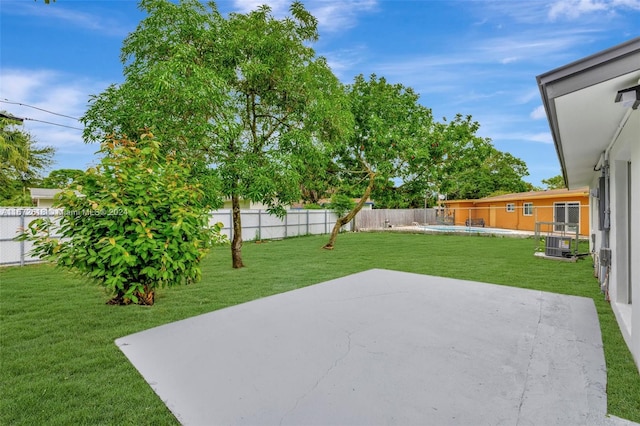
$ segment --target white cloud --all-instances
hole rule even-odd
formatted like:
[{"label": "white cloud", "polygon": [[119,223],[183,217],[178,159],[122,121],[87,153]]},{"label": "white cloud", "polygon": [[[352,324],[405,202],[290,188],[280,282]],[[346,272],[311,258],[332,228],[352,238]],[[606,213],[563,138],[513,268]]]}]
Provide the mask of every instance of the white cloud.
[{"label": "white cloud", "polygon": [[548,15],[551,20],[555,20],[561,17],[566,17],[569,19],[575,19],[584,14],[587,14],[598,11],[605,11],[609,9],[609,5],[603,1],[593,0],[560,0],[551,5]]},{"label": "white cloud", "polygon": [[108,84],[49,70],[1,69],[2,80],[0,86],[0,108],[18,117],[25,118],[24,129],[32,135],[39,145],[53,146],[56,151],[54,168],[65,167],[85,168],[93,159],[98,146],[84,144],[82,137],[82,123],[75,119],[81,117],[86,111],[90,94],[100,94]]},{"label": "white cloud", "polygon": [[490,133],[490,137],[495,141],[507,141],[530,142],[546,144],[552,144],[553,140],[549,132],[530,133],[524,132],[500,132],[499,130]]},{"label": "white cloud", "polygon": [[[541,37],[539,33],[530,31],[473,41],[467,43],[461,42],[441,54],[425,54],[401,57],[395,56],[380,57],[377,62],[370,65],[371,71],[410,86],[423,94],[450,91],[454,93],[465,92],[485,88],[487,83],[502,85],[498,90],[504,90],[506,84],[516,81],[534,82],[535,68],[548,69],[550,61],[561,63],[572,49],[584,43],[586,39],[592,36],[592,30],[561,30],[549,31]],[[538,91],[527,88],[512,96],[518,98],[518,103],[525,103],[538,96]],[[509,67],[495,66],[501,63],[510,63]],[[361,69],[363,64],[357,64]],[[362,69],[358,72],[368,72]]]},{"label": "white cloud", "polygon": [[[123,37],[133,30],[138,19],[125,19],[129,16],[100,15],[95,13],[89,13],[80,11],[72,5],[65,5],[65,2],[59,1],[54,5],[45,6],[39,3],[29,2],[9,2],[3,5],[3,13],[16,16],[32,17],[36,16],[46,21],[47,25],[56,24],[81,28],[111,36]],[[112,14],[114,9],[109,9]]]},{"label": "white cloud", "polygon": [[54,72],[41,70],[35,71],[26,71],[6,69],[2,71],[2,79],[0,79],[0,93],[3,99],[15,100],[26,99],[29,94],[33,93],[49,79],[54,76]]},{"label": "white cloud", "polygon": [[243,13],[247,13],[256,10],[259,6],[266,5],[270,7],[274,15],[279,17],[287,14],[290,3],[288,0],[234,0],[233,5],[237,12]]},{"label": "white cloud", "polygon": [[500,63],[505,64],[507,64],[518,61],[519,59],[519,57],[515,56],[510,56],[512,57],[507,57],[500,60]]},{"label": "white cloud", "polygon": [[635,10],[640,10],[640,0],[613,0],[612,3],[614,7],[624,7]]},{"label": "white cloud", "polygon": [[543,132],[539,133],[536,133],[532,134],[524,135],[523,139],[534,142],[537,142],[547,144],[553,144],[553,140],[550,133],[548,132]]},{"label": "white cloud", "polygon": [[[547,10],[544,2],[536,1],[528,1],[499,0],[495,1],[472,1],[459,3],[467,13],[470,11],[479,16],[480,24],[484,24],[490,22],[499,30],[509,26],[512,22],[531,24],[539,23],[545,19],[547,15]],[[503,17],[507,18],[506,22]]]},{"label": "white cloud", "polygon": [[549,19],[554,20],[565,18],[570,20],[574,20],[582,16],[605,12],[610,13],[616,13],[625,9],[640,10],[640,0],[558,0],[550,6],[548,13]]},{"label": "white cloud", "polygon": [[472,60],[479,61],[484,58],[486,62],[492,61],[505,63],[505,58],[510,62],[516,59],[520,62],[525,61],[540,60],[549,61],[551,55],[564,54],[572,48],[582,44],[598,30],[591,28],[573,28],[569,29],[561,28],[554,30],[549,30],[542,34],[535,29],[523,31],[519,33],[509,33],[499,37],[487,38],[472,44],[474,52],[470,52]]},{"label": "white cloud", "polygon": [[319,25],[322,29],[332,32],[335,32],[353,27],[356,23],[358,18],[361,14],[375,11],[377,7],[377,0],[347,0],[343,1],[319,1],[310,3],[310,12],[318,19]]},{"label": "white cloud", "polygon": [[[335,32],[353,27],[355,25],[360,14],[375,11],[379,0],[312,0],[304,2],[305,7],[313,16],[317,18],[320,29],[331,32]],[[271,9],[274,16],[280,18],[288,15],[291,2],[290,0],[234,0],[233,5],[237,12],[246,13],[255,10],[260,6],[264,4],[268,5]]]},{"label": "white cloud", "polygon": [[522,93],[516,99],[519,104],[524,104],[528,103],[533,100],[538,100],[540,95],[540,93],[537,87],[532,89],[525,91],[520,90],[519,93]]},{"label": "white cloud", "polygon": [[546,113],[546,112],[543,105],[541,105],[537,107],[530,113],[530,117],[535,120],[545,119],[547,118]]},{"label": "white cloud", "polygon": [[365,61],[367,54],[367,46],[358,45],[348,48],[326,52],[318,52],[318,54],[324,56],[327,60],[327,62],[334,74],[345,83],[350,83],[353,76],[351,73],[358,65]]}]

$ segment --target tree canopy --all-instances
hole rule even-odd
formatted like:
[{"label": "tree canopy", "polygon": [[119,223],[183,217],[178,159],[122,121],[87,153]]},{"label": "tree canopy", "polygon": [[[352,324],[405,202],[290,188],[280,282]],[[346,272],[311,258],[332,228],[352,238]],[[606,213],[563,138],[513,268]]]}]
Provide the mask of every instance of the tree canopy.
[{"label": "tree canopy", "polygon": [[243,267],[241,255],[242,239],[240,199],[264,202],[274,214],[284,214],[284,206],[301,198],[300,177],[305,167],[305,159],[317,158],[324,141],[341,137],[350,122],[341,85],[323,58],[317,57],[308,43],[317,40],[317,21],[298,1],[291,4],[289,18],[275,19],[267,5],[247,14],[233,13],[225,20],[211,2],[206,7],[196,0],[182,0],[176,4],[163,0],[142,0],[140,6],[149,14],[125,41],[122,50],[122,60],[125,66],[125,83],[112,86],[92,100],[91,107],[83,118],[86,141],[93,141],[109,133],[132,135],[141,127],[148,127],[163,137],[163,151],[185,157],[193,165],[194,177],[202,182],[206,176],[210,198],[223,196],[232,200],[233,220],[232,263],[234,267]]},{"label": "tree canopy", "polygon": [[476,135],[481,125],[477,122],[472,120],[471,116],[456,115],[453,120],[437,123],[433,135],[443,147],[441,164],[434,171],[435,191],[441,194],[445,194],[450,199],[477,199],[498,193],[521,192],[529,190],[532,186],[521,179],[529,173],[526,164],[521,160],[508,153],[497,150],[493,145],[490,139]]},{"label": "tree canopy", "polygon": [[561,175],[557,175],[555,176],[547,179],[543,179],[542,182],[546,187],[547,190],[566,188],[564,177]]},{"label": "tree canopy", "polygon": [[[123,43],[121,59],[124,67],[125,81],[92,98],[89,109],[83,118],[86,142],[97,141],[109,133],[135,138],[141,128],[149,128],[162,138],[161,152],[182,158],[191,165],[192,178],[205,185],[205,203],[216,208],[224,197],[232,202],[233,217],[232,266],[243,267],[240,200],[266,203],[271,214],[284,215],[284,207],[303,198],[312,204],[327,196],[342,195],[361,200],[338,221],[340,225],[349,222],[370,196],[396,206],[418,206],[433,194],[444,193],[457,198],[477,198],[501,190],[518,191],[526,184],[520,179],[527,174],[525,162],[494,148],[490,140],[477,137],[478,124],[469,117],[456,116],[452,122],[435,123],[430,110],[419,103],[419,97],[411,88],[387,82],[385,78],[358,76],[345,88],[331,71],[325,59],[317,56],[310,44],[318,39],[317,21],[298,0],[291,4],[288,17],[276,19],[266,4],[249,13],[232,13],[225,19],[212,1],[205,5],[197,0],[140,0],[140,8],[148,14]],[[332,247],[339,224],[326,247]]]},{"label": "tree canopy", "polygon": [[0,200],[1,204],[20,205],[31,205],[31,198],[26,189],[39,181],[44,170],[51,165],[54,152],[53,146],[38,146],[37,141],[16,122],[5,118],[0,118]]},{"label": "tree canopy", "polygon": [[325,249],[332,249],[338,233],[341,227],[353,219],[376,190],[385,187],[390,179],[401,179],[408,181],[421,178],[422,173],[421,169],[429,167],[429,145],[425,143],[432,123],[431,111],[418,103],[418,96],[412,89],[399,84],[388,83],[384,77],[379,78],[372,74],[368,80],[360,74],[347,89],[350,110],[353,115],[353,131],[349,137],[337,141],[334,145],[334,156],[340,186],[336,189],[350,195],[359,194],[360,201],[349,211],[338,219]]},{"label": "tree canopy", "polygon": [[77,169],[57,169],[52,171],[41,181],[40,186],[43,188],[58,188],[62,189],[67,187],[73,183],[76,180],[84,176],[84,171]]},{"label": "tree canopy", "polygon": [[290,9],[291,17],[280,20],[275,19],[266,5],[248,14],[234,14],[230,15],[224,62],[229,71],[227,75],[234,122],[239,124],[237,131],[229,135],[227,144],[219,148],[221,157],[216,166],[221,173],[224,194],[233,200],[234,236],[232,243],[233,267],[243,267],[240,251],[242,240],[239,204],[241,198],[267,203],[271,212],[280,215],[285,213],[284,206],[301,200],[300,180],[313,159],[321,162],[324,142],[342,140],[351,123],[341,85],[329,68],[324,58],[318,58],[307,43],[317,40],[317,20],[298,2],[293,2]]},{"label": "tree canopy", "polygon": [[141,0],[139,7],[148,14],[124,41],[121,52],[125,81],[119,85],[111,85],[102,93],[91,98],[89,108],[81,120],[85,124],[84,139],[88,142],[100,142],[108,134],[126,135],[135,139],[143,128],[148,128],[162,136],[162,151],[188,159],[196,167],[195,172],[200,171],[216,157],[215,144],[226,126],[226,86],[219,69],[223,19],[212,2],[206,6],[196,0],[181,0],[178,4],[165,0]]}]

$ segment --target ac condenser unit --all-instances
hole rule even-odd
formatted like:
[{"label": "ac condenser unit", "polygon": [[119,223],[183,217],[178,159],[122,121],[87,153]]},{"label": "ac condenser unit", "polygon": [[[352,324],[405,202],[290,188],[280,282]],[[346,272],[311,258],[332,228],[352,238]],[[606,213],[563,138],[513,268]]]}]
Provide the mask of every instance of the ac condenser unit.
[{"label": "ac condenser unit", "polygon": [[571,252],[571,247],[572,239],[568,237],[551,236],[547,236],[546,238],[545,255],[549,256],[558,257],[569,257]]}]

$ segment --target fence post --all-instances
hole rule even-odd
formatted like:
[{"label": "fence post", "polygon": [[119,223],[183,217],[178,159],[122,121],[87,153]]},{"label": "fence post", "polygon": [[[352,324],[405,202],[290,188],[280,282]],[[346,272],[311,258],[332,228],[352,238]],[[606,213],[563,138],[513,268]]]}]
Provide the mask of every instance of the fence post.
[{"label": "fence post", "polygon": [[262,224],[262,209],[259,209],[258,212],[258,240],[261,240],[262,238],[262,228],[261,230]]},{"label": "fence post", "polygon": [[[21,239],[20,244],[20,266],[24,266],[25,262],[25,241]],[[24,215],[25,213],[25,209],[22,209],[20,215],[20,227],[24,233],[25,223]]]},{"label": "fence post", "polygon": [[310,233],[310,210],[307,209],[306,214],[306,235],[309,235]]},{"label": "fence post", "polygon": [[232,207],[229,211],[229,215],[230,219],[229,221],[230,225],[230,241],[232,241],[234,236],[233,234],[234,230],[233,217],[233,209]]},{"label": "fence post", "polygon": [[327,215],[327,211],[325,208],[324,213],[324,233],[327,234],[327,222],[328,218]]}]

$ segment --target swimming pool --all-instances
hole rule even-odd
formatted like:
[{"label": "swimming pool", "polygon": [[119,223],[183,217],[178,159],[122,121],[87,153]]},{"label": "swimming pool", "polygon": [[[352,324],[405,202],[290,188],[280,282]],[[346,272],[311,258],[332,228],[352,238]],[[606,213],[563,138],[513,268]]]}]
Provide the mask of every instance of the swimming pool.
[{"label": "swimming pool", "polygon": [[456,225],[424,225],[418,227],[421,229],[427,231],[455,233],[471,233],[494,234],[506,234],[510,235],[517,234],[521,233],[521,231],[510,230],[506,229],[492,228],[479,227]]}]

